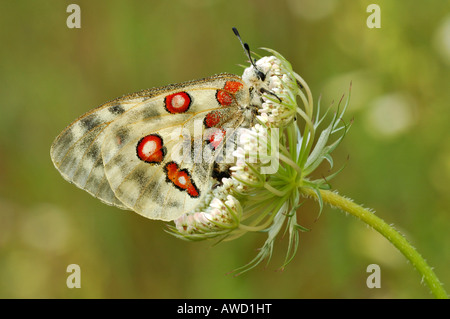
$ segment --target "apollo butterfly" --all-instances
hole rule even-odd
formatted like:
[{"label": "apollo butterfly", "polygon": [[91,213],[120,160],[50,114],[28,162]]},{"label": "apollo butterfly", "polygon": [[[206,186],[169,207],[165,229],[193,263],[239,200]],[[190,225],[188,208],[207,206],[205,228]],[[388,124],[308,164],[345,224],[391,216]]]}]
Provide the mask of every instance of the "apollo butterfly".
[{"label": "apollo butterfly", "polygon": [[[141,91],[114,99],[84,114],[63,130],[55,140],[51,148],[51,157],[54,164],[64,178],[107,204],[134,211],[148,218],[168,221],[173,220],[192,210],[203,201],[209,190],[215,185],[220,184],[220,178],[227,175],[228,165],[217,165],[219,154],[225,141],[232,138],[227,135],[230,129],[251,127],[256,121],[256,111],[261,105],[261,94],[269,91],[265,84],[265,74],[256,67],[247,44],[243,44],[237,31],[233,28],[245,50],[252,66],[250,71],[241,76],[225,73],[201,79]],[[196,127],[209,132],[199,139],[194,139]],[[197,153],[205,148],[212,157],[207,160]],[[184,155],[175,156],[180,148],[185,150]],[[190,154],[186,155],[185,143]]]}]

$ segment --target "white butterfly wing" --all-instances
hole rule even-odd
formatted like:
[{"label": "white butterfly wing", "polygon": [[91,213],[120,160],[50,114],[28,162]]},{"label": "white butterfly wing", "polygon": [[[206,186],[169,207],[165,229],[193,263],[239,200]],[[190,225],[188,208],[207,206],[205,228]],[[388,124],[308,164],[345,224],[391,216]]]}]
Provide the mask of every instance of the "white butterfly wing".
[{"label": "white butterfly wing", "polygon": [[105,203],[119,207],[123,209],[127,208],[121,201],[117,199],[111,189],[104,173],[103,162],[101,155],[101,146],[103,142],[105,134],[105,130],[111,122],[122,114],[133,105],[145,99],[141,97],[133,97],[135,98],[122,101],[120,98],[105,104],[85,114],[70,125],[56,138],[51,147],[51,158],[55,166],[64,178],[68,181],[85,190]]},{"label": "white butterfly wing", "polygon": [[[222,89],[227,81],[241,81],[238,77],[230,75],[219,75],[191,87],[179,88],[173,91],[169,91],[162,95],[145,101],[136,105],[113,123],[108,128],[102,148],[102,154],[106,176],[112,189],[116,196],[122,202],[136,212],[151,219],[172,220],[193,209],[199,204],[212,186],[213,179],[211,178],[213,163],[211,159],[205,161],[199,148],[203,149],[205,143],[192,141],[190,138],[202,133],[204,119],[207,113],[219,109],[231,113],[235,118],[242,115],[237,106],[236,101],[226,106],[220,105],[216,99],[217,92]],[[190,99],[190,105],[186,111],[171,113],[167,105],[167,97],[173,96],[177,97]],[[147,161],[140,156],[138,148],[146,137],[153,141],[151,149],[155,152],[160,152],[160,156],[155,160]],[[178,152],[187,141],[187,146],[180,155]],[[188,138],[180,137],[187,132]]]},{"label": "white butterfly wing", "polygon": [[[240,84],[240,78],[230,74],[220,74],[209,78],[181,83],[139,92],[116,99],[85,114],[68,126],[55,140],[51,149],[51,157],[55,166],[66,180],[85,190],[105,203],[125,209],[131,209],[144,216],[154,219],[171,220],[193,208],[201,201],[202,197],[211,186],[211,163],[192,163],[186,160],[180,160],[175,168],[172,164],[170,171],[166,167],[179,141],[166,139],[177,128],[185,128],[192,133],[194,120],[203,118],[210,109],[233,109],[233,114],[238,113],[235,101],[230,105],[220,105],[217,93],[228,82]],[[165,158],[158,163],[149,164],[137,158],[137,144],[143,137],[154,134],[164,138]],[[176,94],[172,105],[179,106],[183,100],[176,92],[187,92],[192,100],[187,112],[169,112],[165,104],[167,96]],[[190,192],[175,185],[179,181],[186,181],[183,172],[188,173]],[[200,192],[198,196],[192,196],[196,191]]]}]

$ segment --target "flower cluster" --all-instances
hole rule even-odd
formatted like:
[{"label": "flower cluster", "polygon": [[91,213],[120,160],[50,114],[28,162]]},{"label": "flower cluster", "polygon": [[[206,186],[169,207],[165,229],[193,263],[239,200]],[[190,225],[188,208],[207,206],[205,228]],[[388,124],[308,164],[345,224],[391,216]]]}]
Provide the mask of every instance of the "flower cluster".
[{"label": "flower cluster", "polygon": [[[212,188],[197,208],[174,221],[175,225],[169,225],[170,232],[181,239],[198,240],[218,237],[222,240],[234,239],[249,231],[259,231],[267,233],[267,239],[257,256],[249,263],[236,271],[242,272],[252,268],[271,256],[275,239],[284,226],[289,236],[288,252],[283,267],[293,258],[298,246],[299,231],[308,230],[297,223],[296,215],[302,197],[306,197],[303,190],[308,188],[318,193],[320,189],[329,187],[328,182],[337,173],[315,180],[309,177],[325,159],[332,165],[331,153],[340,142],[348,129],[341,120],[348,103],[348,99],[342,111],[336,112],[331,122],[315,141],[316,132],[327,113],[322,118],[314,117],[312,95],[306,82],[294,72],[289,62],[274,50],[265,49],[274,55],[261,58],[244,71],[243,78],[254,80],[255,69],[265,75],[262,83],[258,83],[261,105],[258,109],[257,123],[247,129],[241,129],[236,149],[233,153],[235,164],[228,168],[232,177],[222,178],[220,185]],[[296,117],[303,119],[305,124],[302,132],[297,124]],[[338,132],[342,133],[340,137],[330,144],[331,137]],[[299,108],[298,99],[302,102]]]},{"label": "flower cluster", "polygon": [[242,214],[242,209],[239,202],[232,195],[227,195],[225,200],[221,200],[217,197],[213,197],[209,204],[204,211],[192,212],[183,215],[174,221],[176,230],[175,234],[181,235],[184,238],[193,240],[198,239],[204,239],[208,237],[214,237],[219,235],[228,229],[234,229],[239,223],[240,218]]},{"label": "flower cluster", "polygon": [[[267,149],[270,144],[267,138],[268,127],[277,127],[288,120],[292,121],[295,113],[295,107],[289,108],[279,102],[280,100],[287,101],[289,87],[285,87],[286,83],[292,82],[292,78],[289,82],[287,76],[282,70],[286,69],[281,60],[274,56],[260,58],[256,63],[256,67],[266,75],[265,85],[269,93],[262,94],[263,102],[257,117],[262,124],[256,124],[248,129],[240,128],[238,138],[238,147],[233,153],[235,160],[235,165],[230,168],[232,178],[223,178],[220,186],[213,189],[206,195],[202,203],[193,210],[184,214],[174,221],[175,227],[169,226],[170,231],[180,238],[193,240],[209,238],[227,234],[239,226],[242,215],[242,208],[235,196],[246,193],[253,187],[258,186],[261,182],[261,176],[258,172],[260,166],[268,163],[274,157],[267,153]],[[254,66],[247,68],[244,72],[253,72]]]},{"label": "flower cluster", "polygon": [[268,140],[267,137],[268,130],[261,124],[257,124],[249,129],[241,129],[241,133],[239,143],[236,150],[232,153],[236,160],[235,165],[230,168],[234,180],[239,181],[241,186],[244,187],[244,185],[251,186],[256,186],[262,181],[260,181],[258,172],[260,171],[261,165],[268,163],[271,159],[270,154],[267,153]]},{"label": "flower cluster", "polygon": [[[261,70],[263,73],[268,75],[266,80],[268,89],[270,93],[265,93],[262,97],[263,102],[260,109],[257,111],[261,114],[257,118],[268,127],[283,127],[292,121],[295,115],[295,103],[292,103],[292,95],[298,88],[296,82],[289,73],[288,66],[275,56],[268,56],[260,58],[256,63],[257,68]],[[286,103],[288,101],[291,103]]]}]

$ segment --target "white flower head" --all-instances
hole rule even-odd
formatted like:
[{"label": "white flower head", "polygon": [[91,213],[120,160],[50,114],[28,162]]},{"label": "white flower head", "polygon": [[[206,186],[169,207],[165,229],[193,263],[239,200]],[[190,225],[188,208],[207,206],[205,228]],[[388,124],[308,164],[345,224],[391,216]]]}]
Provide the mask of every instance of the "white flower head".
[{"label": "white flower head", "polygon": [[[242,79],[257,93],[252,96],[252,105],[257,107],[256,121],[251,127],[241,128],[235,141],[236,147],[232,154],[235,161],[227,167],[229,177],[224,177],[215,183],[196,208],[184,214],[174,221],[175,226],[169,226],[170,232],[179,238],[191,240],[198,240],[216,237],[227,240],[236,238],[249,231],[260,231],[268,234],[267,240],[254,260],[245,266],[243,271],[250,269],[266,258],[270,258],[274,242],[284,225],[289,235],[289,247],[284,266],[291,260],[297,249],[298,243],[298,232],[306,229],[297,224],[296,211],[299,206],[301,188],[320,189],[336,174],[315,180],[310,178],[312,172],[325,160],[332,164],[331,153],[344,136],[329,144],[330,137],[337,132],[345,133],[349,128],[344,125],[339,128],[348,100],[343,110],[335,114],[331,123],[320,135],[319,139],[315,140],[317,128],[323,120],[314,115],[312,95],[306,83],[292,68],[289,62],[273,50],[267,49],[273,56],[263,57],[245,69]],[[296,116],[304,120],[305,125],[301,132],[295,120]],[[297,99],[302,103],[297,105]]]},{"label": "white flower head", "polygon": [[[242,77],[244,81],[252,85],[258,90],[262,89],[265,93],[262,96],[261,108],[258,110],[260,115],[256,118],[269,127],[280,127],[285,126],[292,121],[295,115],[296,103],[289,97],[293,95],[292,92],[300,89],[290,64],[280,56],[267,56],[261,58],[245,70]],[[257,75],[259,70],[266,77],[261,85],[261,80]]]}]

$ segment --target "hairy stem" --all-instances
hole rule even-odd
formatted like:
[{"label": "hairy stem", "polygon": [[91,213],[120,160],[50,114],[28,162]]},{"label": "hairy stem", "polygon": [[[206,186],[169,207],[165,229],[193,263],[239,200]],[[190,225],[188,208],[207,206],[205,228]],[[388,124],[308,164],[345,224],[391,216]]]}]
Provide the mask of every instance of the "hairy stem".
[{"label": "hairy stem", "polygon": [[[387,239],[406,257],[422,276],[424,281],[426,282],[434,296],[441,299],[448,299],[449,297],[433,270],[424,259],[408,241],[406,238],[380,218],[368,210],[335,192],[324,190],[320,190],[321,197],[323,201],[333,207],[337,208],[358,218],[377,231]],[[304,195],[310,196],[316,200],[319,200],[317,193],[312,188],[302,188],[301,191]]]}]

